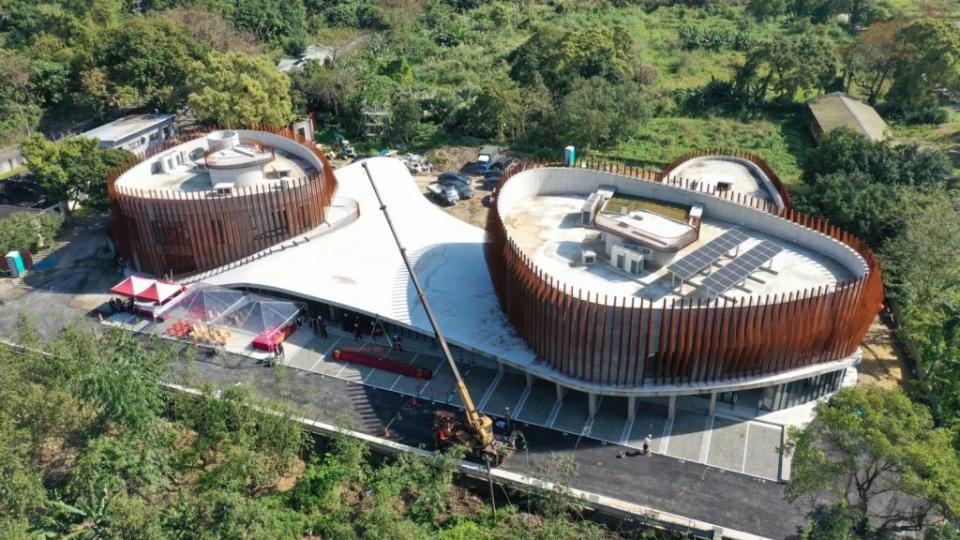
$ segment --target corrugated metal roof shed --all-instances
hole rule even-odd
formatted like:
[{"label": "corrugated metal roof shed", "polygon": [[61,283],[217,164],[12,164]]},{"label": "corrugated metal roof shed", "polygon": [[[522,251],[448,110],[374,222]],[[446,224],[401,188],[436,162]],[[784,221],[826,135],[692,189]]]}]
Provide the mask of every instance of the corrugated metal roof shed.
[{"label": "corrugated metal roof shed", "polygon": [[852,98],[842,93],[832,93],[809,101],[808,106],[816,123],[815,130],[816,134],[824,133],[840,127],[845,127],[860,133],[874,141],[884,140],[887,135],[888,126],[873,107],[861,101]]}]

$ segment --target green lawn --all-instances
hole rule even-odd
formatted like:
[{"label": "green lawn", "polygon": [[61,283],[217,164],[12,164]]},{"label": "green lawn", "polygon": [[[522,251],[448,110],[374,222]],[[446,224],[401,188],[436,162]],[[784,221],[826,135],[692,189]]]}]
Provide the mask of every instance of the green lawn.
[{"label": "green lawn", "polygon": [[955,169],[960,173],[960,113],[955,108],[948,109],[949,117],[948,121],[939,125],[923,125],[907,126],[894,124],[890,126],[892,139],[897,142],[908,142],[917,143],[923,146],[935,148],[945,153],[952,161]]},{"label": "green lawn", "polygon": [[778,122],[770,120],[744,121],[720,117],[706,118],[666,117],[652,119],[645,124],[631,137],[613,149],[591,154],[604,159],[622,159],[666,163],[688,151],[718,147],[753,152],[762,157],[786,183],[799,183],[803,156],[812,145],[812,140],[807,134],[801,120],[794,117],[783,118]]},{"label": "green lawn", "polygon": [[607,204],[604,209],[605,212],[619,214],[622,208],[628,208],[631,210],[643,210],[672,219],[682,222],[687,222],[689,208],[686,206],[668,203],[642,197],[620,194],[616,194]]}]

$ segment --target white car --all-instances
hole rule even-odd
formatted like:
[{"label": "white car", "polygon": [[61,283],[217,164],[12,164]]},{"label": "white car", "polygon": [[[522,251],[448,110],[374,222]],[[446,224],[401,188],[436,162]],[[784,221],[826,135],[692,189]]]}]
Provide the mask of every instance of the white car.
[{"label": "white car", "polygon": [[432,170],[432,165],[418,154],[407,154],[404,159],[404,162],[411,174],[429,174]]}]

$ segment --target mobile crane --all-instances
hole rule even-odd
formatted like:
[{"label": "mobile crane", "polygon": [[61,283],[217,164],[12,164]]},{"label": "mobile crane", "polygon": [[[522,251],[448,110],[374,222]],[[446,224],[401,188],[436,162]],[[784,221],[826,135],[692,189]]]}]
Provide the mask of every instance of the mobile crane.
[{"label": "mobile crane", "polygon": [[478,410],[460,373],[426,295],[402,244],[384,202],[374,181],[367,162],[363,162],[362,166],[366,174],[391,233],[418,295],[444,357],[456,381],[456,388],[464,408],[463,417],[447,411],[436,411],[433,421],[434,446],[441,451],[461,443],[468,448],[472,457],[493,467],[500,464],[515,451],[515,432],[501,438],[494,434],[493,420]]}]

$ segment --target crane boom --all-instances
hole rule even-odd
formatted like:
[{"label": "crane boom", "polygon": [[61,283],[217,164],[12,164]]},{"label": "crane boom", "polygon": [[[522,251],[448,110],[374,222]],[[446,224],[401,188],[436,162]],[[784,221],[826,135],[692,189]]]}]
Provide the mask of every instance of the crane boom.
[{"label": "crane boom", "polygon": [[494,440],[492,426],[492,420],[478,411],[460,373],[447,343],[421,284],[406,254],[406,249],[402,244],[384,202],[374,181],[367,162],[361,162],[362,166],[373,190],[400,254],[413,283],[420,301],[422,305],[439,344],[443,355],[455,378],[458,393],[466,412],[467,422],[483,447],[489,444]]}]

